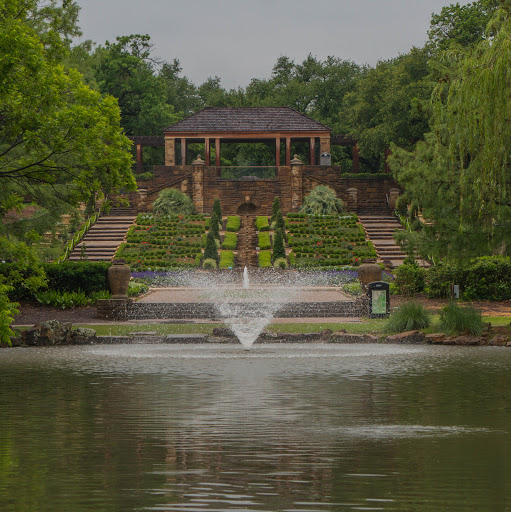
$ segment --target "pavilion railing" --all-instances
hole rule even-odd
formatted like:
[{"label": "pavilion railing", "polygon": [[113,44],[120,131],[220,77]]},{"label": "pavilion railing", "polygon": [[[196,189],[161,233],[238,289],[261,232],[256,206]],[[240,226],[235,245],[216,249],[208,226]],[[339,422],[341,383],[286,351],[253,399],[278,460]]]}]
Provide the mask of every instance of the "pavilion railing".
[{"label": "pavilion railing", "polygon": [[228,167],[217,167],[218,176],[222,179],[233,180],[238,180],[242,179],[246,180],[255,179],[276,179],[278,172],[278,167],[272,166],[230,166]]}]

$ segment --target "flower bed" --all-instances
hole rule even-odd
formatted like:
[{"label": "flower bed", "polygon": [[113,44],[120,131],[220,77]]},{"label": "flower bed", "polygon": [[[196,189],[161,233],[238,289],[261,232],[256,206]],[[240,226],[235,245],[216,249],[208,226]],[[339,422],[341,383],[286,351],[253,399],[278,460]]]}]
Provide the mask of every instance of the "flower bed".
[{"label": "flower bed", "polygon": [[161,268],[191,268],[199,266],[202,256],[202,249],[204,245],[204,235],[206,228],[206,217],[202,215],[163,215],[139,214],[134,225],[128,230],[126,242],[118,250],[115,257],[124,259],[132,268],[137,270]]},{"label": "flower bed", "polygon": [[363,227],[357,224],[357,215],[312,215],[292,213],[286,217],[286,227],[288,231],[288,246],[292,248],[290,263],[298,268],[310,267],[325,268],[347,266],[358,266],[366,258],[376,257],[376,252],[370,241],[366,242]]}]

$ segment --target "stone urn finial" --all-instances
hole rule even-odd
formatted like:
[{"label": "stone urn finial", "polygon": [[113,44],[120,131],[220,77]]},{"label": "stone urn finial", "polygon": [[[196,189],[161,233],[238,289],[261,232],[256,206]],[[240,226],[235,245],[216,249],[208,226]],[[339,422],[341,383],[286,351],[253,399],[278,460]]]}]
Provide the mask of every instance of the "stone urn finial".
[{"label": "stone urn finial", "polygon": [[303,162],[299,159],[297,154],[295,154],[293,159],[291,160],[290,164],[293,165],[303,165]]},{"label": "stone urn finial", "polygon": [[192,165],[205,165],[205,161],[203,160],[202,159],[200,153],[198,156],[197,154],[197,159],[192,162]]}]

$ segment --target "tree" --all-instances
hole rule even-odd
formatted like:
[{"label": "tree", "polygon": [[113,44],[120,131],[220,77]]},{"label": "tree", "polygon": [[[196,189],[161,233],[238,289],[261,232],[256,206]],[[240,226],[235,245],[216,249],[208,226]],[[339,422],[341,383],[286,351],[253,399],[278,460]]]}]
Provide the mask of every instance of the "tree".
[{"label": "tree", "polygon": [[219,220],[223,219],[222,218],[222,213],[220,200],[217,198],[214,200],[212,213],[216,214]]},{"label": "tree", "polygon": [[411,152],[396,148],[392,164],[396,178],[404,187],[410,197],[418,201],[424,218],[428,221],[420,233],[415,235],[420,253],[462,260],[470,257],[498,253],[510,254],[509,234],[511,230],[511,128],[509,121],[511,114],[511,95],[508,90],[511,77],[511,2],[506,0],[489,27],[496,34],[493,40],[482,40],[469,55],[449,54],[451,73],[436,89],[433,98],[432,132]]},{"label": "tree", "polygon": [[277,214],[280,209],[280,200],[279,196],[275,196],[275,197],[272,203],[272,213],[270,223],[271,224],[276,221]]},{"label": "tree", "polygon": [[177,121],[178,117],[171,106],[166,103],[167,90],[165,82],[162,77],[156,74],[156,67],[159,63],[153,59],[151,55],[152,46],[149,35],[134,35],[117,37],[115,43],[106,42],[104,47],[96,49],[98,61],[96,72],[96,79],[101,92],[116,97],[121,111],[121,124],[128,135],[153,135],[160,134],[163,128]]},{"label": "tree", "polygon": [[468,48],[474,46],[483,40],[486,36],[486,27],[500,4],[500,0],[478,0],[463,6],[458,3],[443,7],[439,14],[433,14],[430,23],[430,29],[428,32],[429,39],[428,44],[436,51],[443,51],[455,47]]},{"label": "tree", "polygon": [[0,6],[3,15],[0,19],[0,126],[0,204],[12,204],[13,196],[30,197],[37,202],[45,197],[40,191],[50,188],[55,198],[73,203],[86,200],[100,190],[107,195],[122,187],[133,190],[136,186],[131,173],[130,143],[119,126],[119,109],[113,97],[103,97],[83,84],[80,74],[74,70],[66,70],[49,55],[34,29],[30,27],[23,10],[25,3],[20,0],[13,0],[8,3],[2,0]]},{"label": "tree", "polygon": [[284,241],[284,237],[283,233],[281,229],[276,229],[274,233],[273,243],[272,262],[280,258],[286,258],[285,246]]},{"label": "tree", "polygon": [[337,198],[335,191],[329,187],[324,185],[318,185],[306,196],[302,205],[299,211],[302,213],[320,215],[329,215],[343,212],[344,207],[341,199]]},{"label": "tree", "polygon": [[218,264],[219,257],[216,239],[214,233],[210,230],[207,235],[206,240],[204,256],[204,260],[211,259],[215,260]]}]

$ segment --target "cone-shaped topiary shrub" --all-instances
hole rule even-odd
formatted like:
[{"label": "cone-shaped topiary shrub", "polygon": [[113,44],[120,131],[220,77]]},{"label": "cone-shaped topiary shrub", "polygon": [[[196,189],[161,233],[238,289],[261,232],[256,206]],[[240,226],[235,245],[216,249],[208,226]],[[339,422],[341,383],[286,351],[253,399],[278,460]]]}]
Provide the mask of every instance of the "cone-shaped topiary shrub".
[{"label": "cone-shaped topiary shrub", "polygon": [[222,217],[222,213],[220,200],[217,197],[214,201],[212,212],[212,215],[216,213],[219,219],[223,218]]},{"label": "cone-shaped topiary shrub", "polygon": [[208,233],[206,240],[204,256],[204,259],[212,259],[218,262],[218,250],[216,241],[214,233],[210,230]]},{"label": "cone-shaped topiary shrub", "polygon": [[277,212],[280,211],[280,200],[278,196],[275,196],[275,197],[272,204],[272,212],[271,219],[270,223],[276,222]]},{"label": "cone-shaped topiary shrub", "polygon": [[284,239],[282,230],[278,229],[274,232],[273,247],[273,261],[274,261],[280,258],[286,258]]}]

